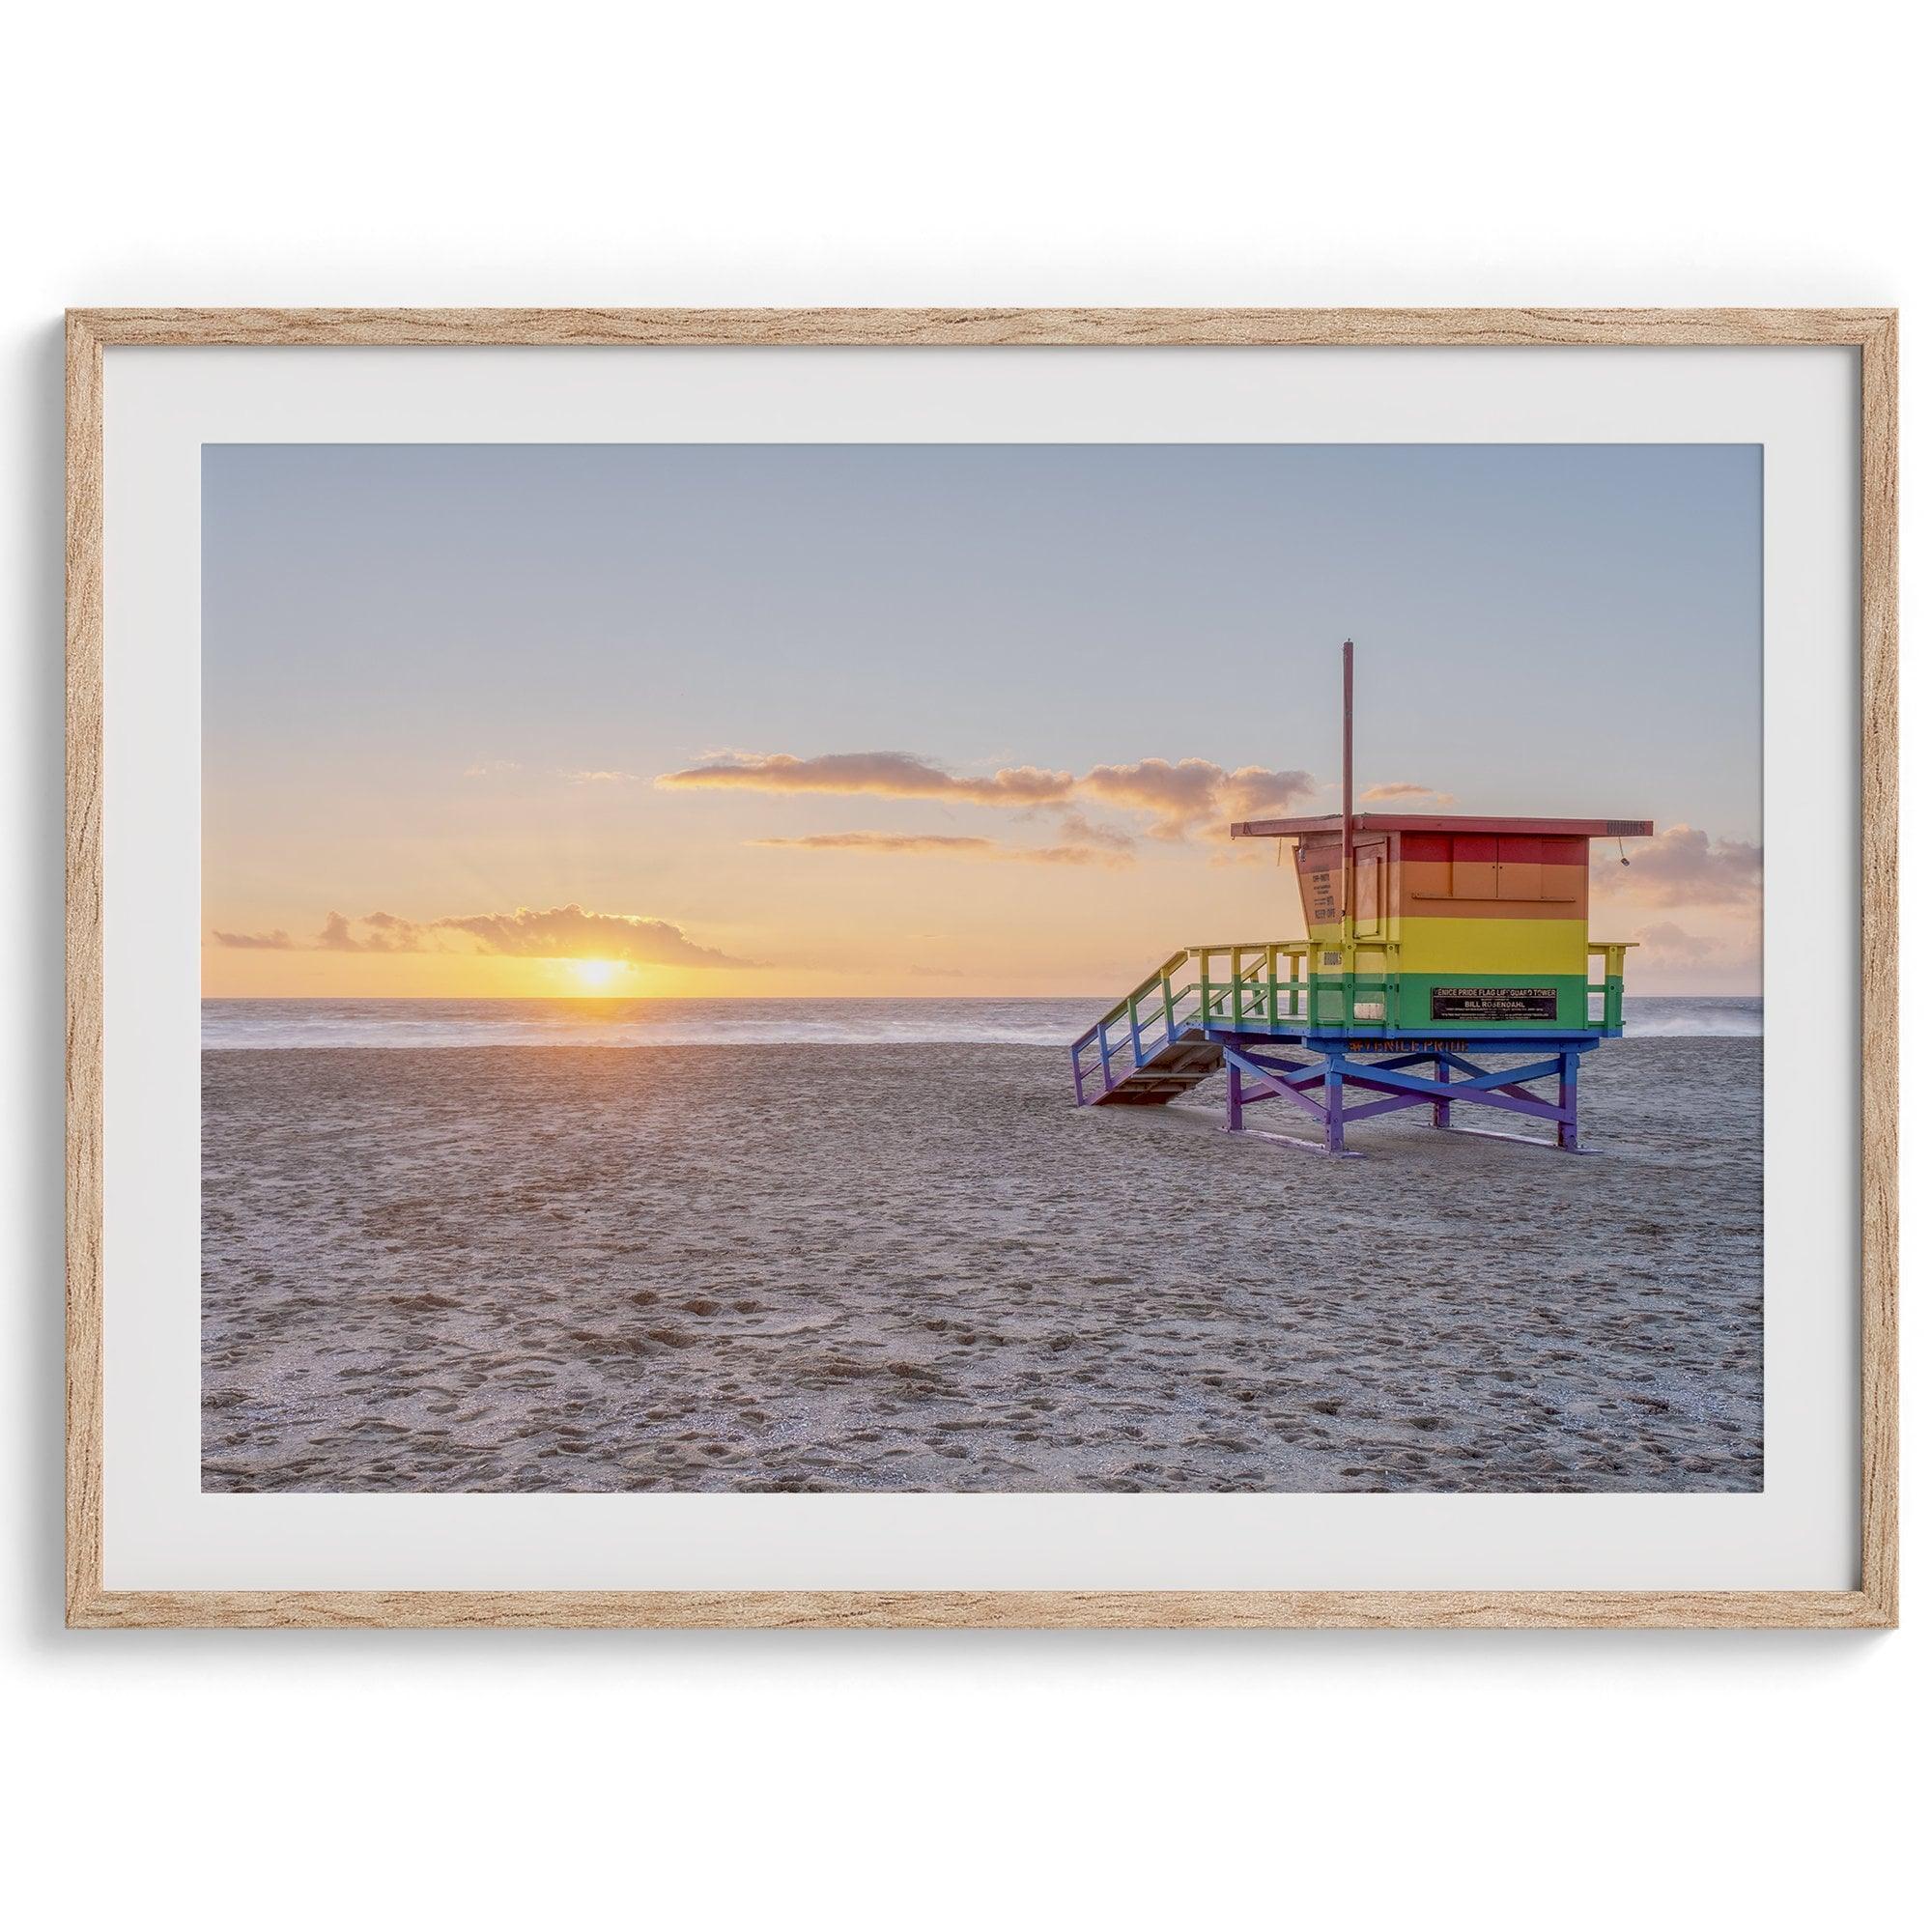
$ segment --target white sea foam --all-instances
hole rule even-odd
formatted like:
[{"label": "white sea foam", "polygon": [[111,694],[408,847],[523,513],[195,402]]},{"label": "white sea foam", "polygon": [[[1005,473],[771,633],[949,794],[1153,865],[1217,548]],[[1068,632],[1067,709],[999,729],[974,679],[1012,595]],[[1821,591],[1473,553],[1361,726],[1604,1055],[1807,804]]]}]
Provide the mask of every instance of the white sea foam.
[{"label": "white sea foam", "polygon": [[1761,998],[1625,998],[1626,1033],[1632,1037],[1761,1037],[1763,1032],[1763,1006]]}]

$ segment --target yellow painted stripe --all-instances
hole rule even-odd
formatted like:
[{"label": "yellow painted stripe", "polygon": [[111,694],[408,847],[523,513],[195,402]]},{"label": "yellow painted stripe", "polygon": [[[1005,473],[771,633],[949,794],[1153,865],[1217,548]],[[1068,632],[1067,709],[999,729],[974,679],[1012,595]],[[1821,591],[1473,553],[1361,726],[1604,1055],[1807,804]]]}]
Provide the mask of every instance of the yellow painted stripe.
[{"label": "yellow painted stripe", "polygon": [[1588,923],[1586,920],[1420,918],[1409,912],[1400,922],[1399,962],[1402,973],[1518,973],[1584,974],[1587,969]]},{"label": "yellow painted stripe", "polygon": [[[1588,921],[1577,920],[1421,917],[1412,912],[1402,915],[1395,926],[1398,970],[1404,973],[1501,974],[1542,973],[1583,976],[1587,971]],[[1340,950],[1340,925],[1322,925],[1312,928],[1312,971],[1329,970],[1321,953]],[[1387,934],[1358,939],[1363,970],[1380,970],[1379,950]]]}]

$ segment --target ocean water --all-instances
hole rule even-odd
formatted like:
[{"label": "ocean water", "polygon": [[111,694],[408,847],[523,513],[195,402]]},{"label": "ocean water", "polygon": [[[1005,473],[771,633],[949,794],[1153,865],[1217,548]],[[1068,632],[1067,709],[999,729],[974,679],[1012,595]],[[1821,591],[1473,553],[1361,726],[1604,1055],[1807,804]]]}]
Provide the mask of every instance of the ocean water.
[{"label": "ocean water", "polygon": [[[300,999],[207,1000],[202,1003],[202,1044],[205,1049],[374,1047],[587,1046],[822,1044],[1021,1044],[1065,1048],[1110,1007],[1107,997],[1066,999],[566,999],[553,1000]],[[1762,1034],[1762,1001],[1755,998],[1626,997],[1626,1030],[1631,1037],[1756,1037]]]}]

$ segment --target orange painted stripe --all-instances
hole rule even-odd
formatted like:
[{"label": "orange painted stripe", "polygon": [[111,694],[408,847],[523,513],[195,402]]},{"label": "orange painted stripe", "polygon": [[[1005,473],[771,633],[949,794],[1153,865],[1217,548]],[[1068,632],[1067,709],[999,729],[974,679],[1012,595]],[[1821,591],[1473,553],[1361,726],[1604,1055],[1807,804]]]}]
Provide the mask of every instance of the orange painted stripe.
[{"label": "orange painted stripe", "polygon": [[1539,866],[1505,864],[1496,869],[1497,894],[1493,896],[1454,896],[1451,863],[1444,861],[1405,860],[1396,867],[1398,902],[1405,916],[1533,919],[1540,918],[1578,919],[1587,917],[1589,872],[1584,866]]}]

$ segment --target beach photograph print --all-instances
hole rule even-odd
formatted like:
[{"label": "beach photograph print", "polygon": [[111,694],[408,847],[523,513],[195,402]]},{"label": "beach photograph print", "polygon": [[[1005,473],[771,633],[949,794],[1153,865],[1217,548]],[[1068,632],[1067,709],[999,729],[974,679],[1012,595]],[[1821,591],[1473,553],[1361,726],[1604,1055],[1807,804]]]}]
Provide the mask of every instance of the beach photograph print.
[{"label": "beach photograph print", "polygon": [[203,447],[201,1254],[202,1487],[209,1492],[1753,1492],[1763,1480],[1760,451],[1755,445],[258,444]]}]

